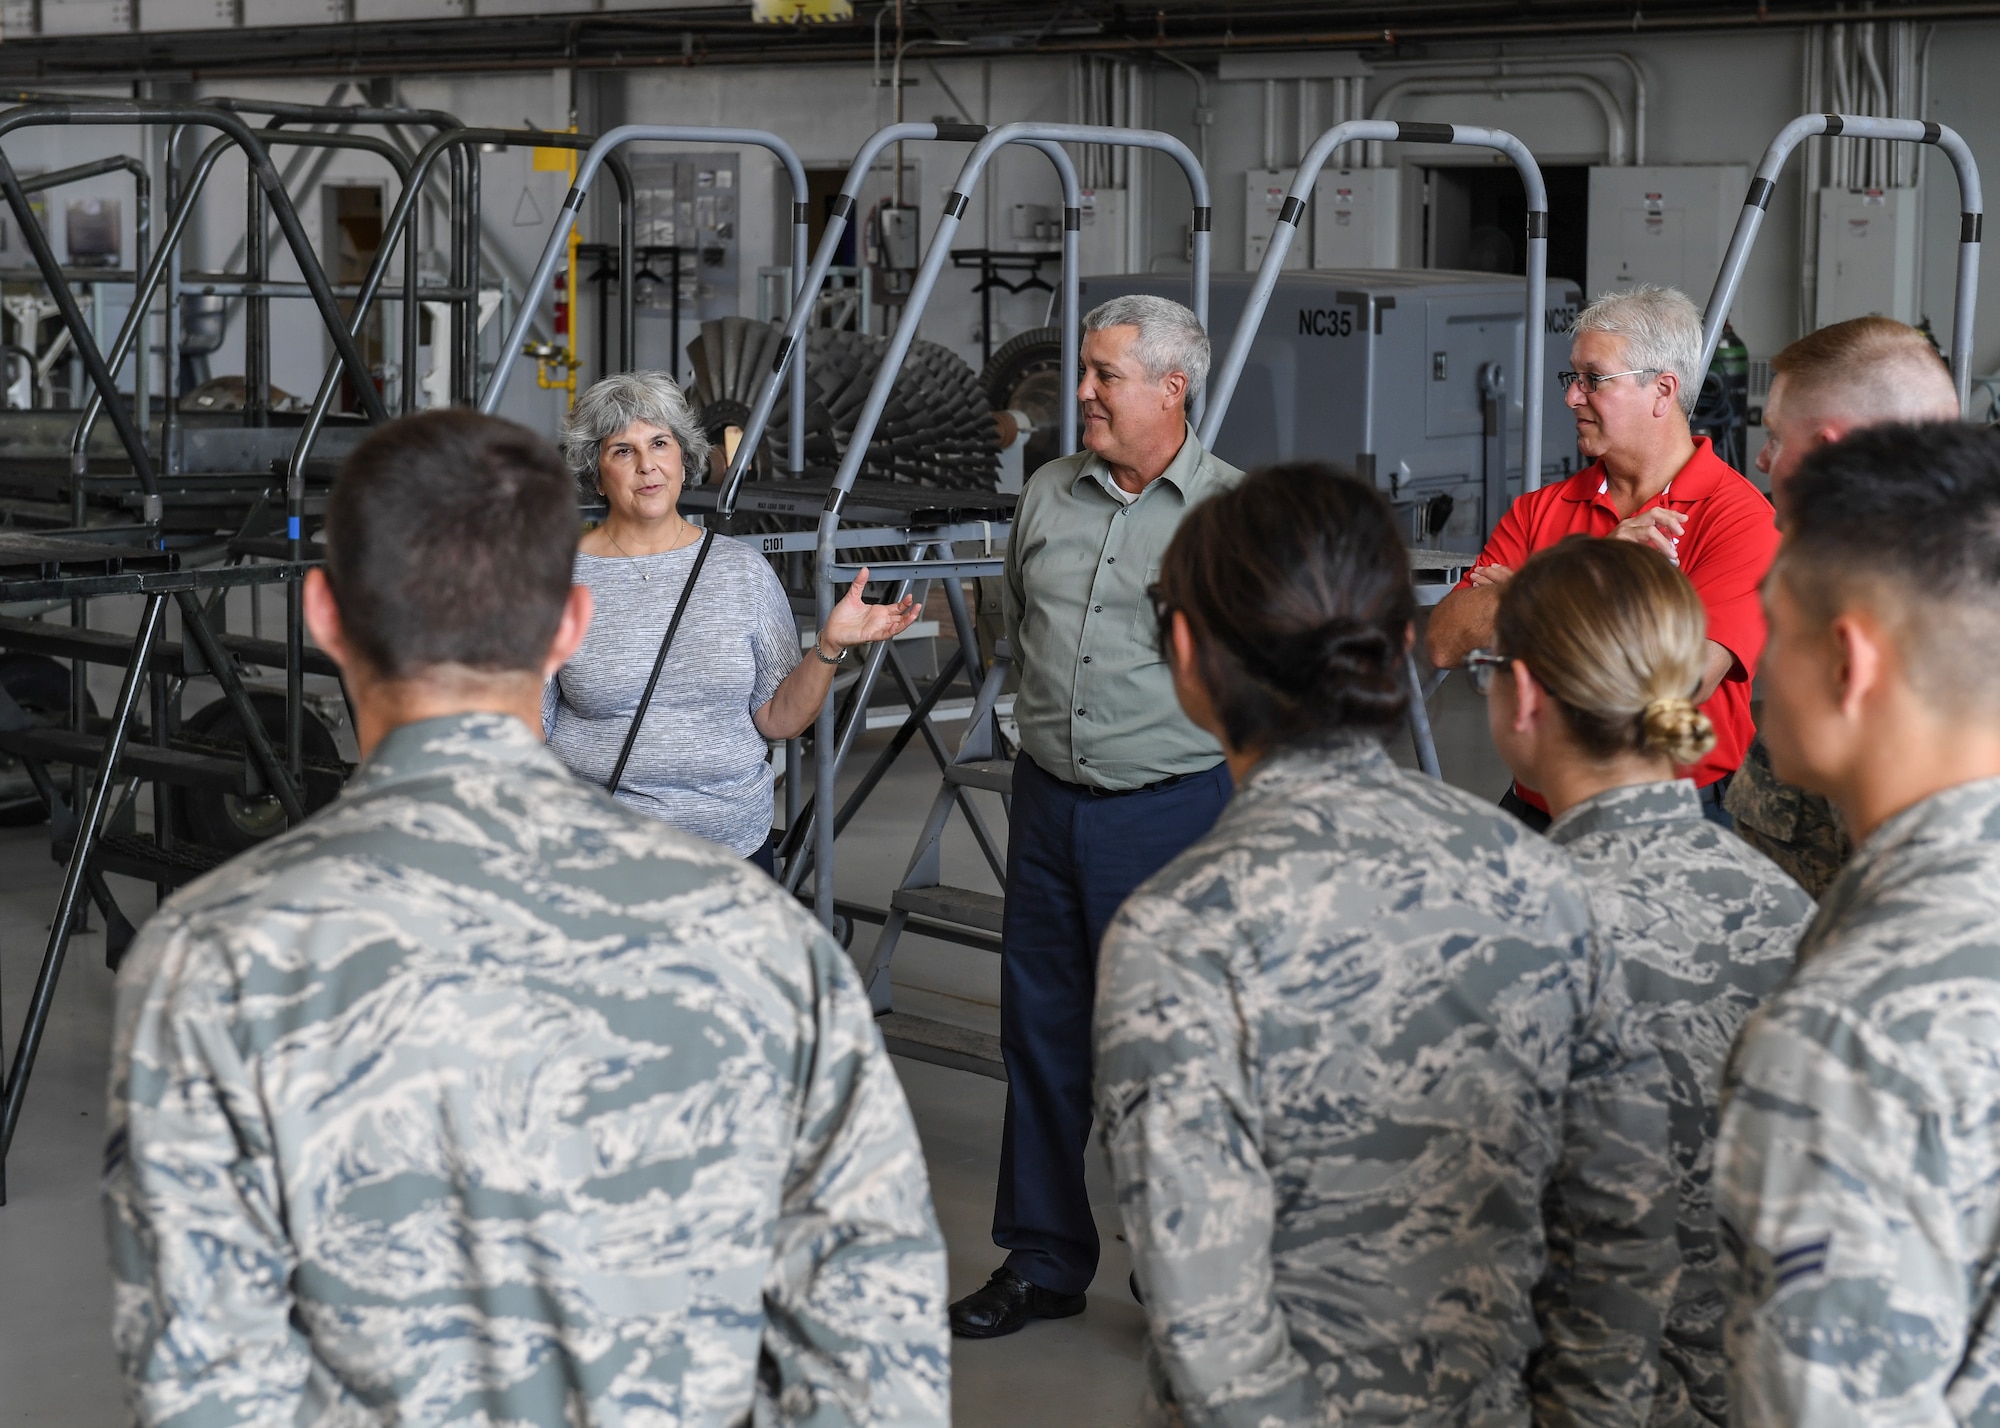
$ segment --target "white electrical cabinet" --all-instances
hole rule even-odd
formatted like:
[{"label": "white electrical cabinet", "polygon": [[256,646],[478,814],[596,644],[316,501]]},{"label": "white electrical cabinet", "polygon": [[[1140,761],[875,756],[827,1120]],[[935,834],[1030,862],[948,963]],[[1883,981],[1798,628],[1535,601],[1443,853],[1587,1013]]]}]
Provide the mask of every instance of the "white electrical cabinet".
[{"label": "white electrical cabinet", "polygon": [[1827,189],[1816,195],[1818,246],[1814,321],[1818,326],[1866,315],[1884,315],[1912,325],[1918,320],[1916,292],[1917,194],[1912,190],[1861,190]]},{"label": "white electrical cabinet", "polygon": [[1130,265],[1127,249],[1128,235],[1128,193],[1122,189],[1084,189],[1081,194],[1079,246],[1080,272],[1086,274],[1125,272]]},{"label": "white electrical cabinet", "polygon": [[1384,268],[1398,265],[1399,169],[1385,168],[1322,171],[1313,193],[1313,224],[1310,265],[1314,268]]},{"label": "white electrical cabinet", "polygon": [[1649,283],[1675,287],[1702,306],[1711,292],[1747,191],[1749,172],[1744,165],[1660,166],[1591,167],[1589,179],[1586,285],[1588,298]]},{"label": "white electrical cabinet", "polygon": [[[1245,269],[1254,271],[1260,268],[1295,176],[1295,169],[1271,170],[1260,169],[1247,171],[1245,197]],[[1286,270],[1307,268],[1311,249],[1305,235],[1301,234],[1294,238],[1284,264]]]}]

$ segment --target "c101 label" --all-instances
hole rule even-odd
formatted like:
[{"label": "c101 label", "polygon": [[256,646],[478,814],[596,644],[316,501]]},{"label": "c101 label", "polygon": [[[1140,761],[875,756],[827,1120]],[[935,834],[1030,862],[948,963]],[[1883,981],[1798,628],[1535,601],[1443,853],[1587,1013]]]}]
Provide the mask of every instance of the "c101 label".
[{"label": "c101 label", "polygon": [[1299,314],[1299,335],[1346,337],[1355,332],[1355,310],[1343,307],[1328,309],[1300,309]]}]

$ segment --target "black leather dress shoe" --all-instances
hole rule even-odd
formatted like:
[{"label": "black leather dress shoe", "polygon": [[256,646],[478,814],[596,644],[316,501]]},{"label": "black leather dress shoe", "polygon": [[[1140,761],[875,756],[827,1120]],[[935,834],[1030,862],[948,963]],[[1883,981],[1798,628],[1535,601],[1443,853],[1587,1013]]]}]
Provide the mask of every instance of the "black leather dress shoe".
[{"label": "black leather dress shoe", "polygon": [[1004,1266],[994,1272],[985,1286],[949,1306],[950,1327],[955,1336],[978,1339],[1001,1337],[1018,1331],[1035,1319],[1058,1319],[1080,1314],[1086,1306],[1086,1294],[1062,1295],[1040,1288]]}]

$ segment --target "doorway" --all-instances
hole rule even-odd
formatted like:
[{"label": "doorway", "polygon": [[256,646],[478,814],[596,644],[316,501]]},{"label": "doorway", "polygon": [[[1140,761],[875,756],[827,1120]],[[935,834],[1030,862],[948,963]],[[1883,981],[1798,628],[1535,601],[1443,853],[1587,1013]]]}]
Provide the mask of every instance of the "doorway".
[{"label": "doorway", "polygon": [[[326,184],[321,189],[322,235],[328,280],[337,287],[362,283],[380,248],[384,222],[384,192],[378,184]],[[363,330],[355,339],[380,390],[385,355],[382,307],[374,304]],[[343,365],[339,410],[347,412],[363,410],[351,376]],[[341,299],[340,308],[343,318],[351,320],[353,299]],[[419,374],[404,373],[404,382],[416,381]]]},{"label": "doorway", "polygon": [[[1427,167],[1423,171],[1422,259],[1424,267],[1522,275],[1526,272],[1525,238],[1526,196],[1519,175],[1511,165],[1482,164]],[[1589,164],[1543,166],[1542,173],[1549,204],[1548,278],[1568,278],[1583,288],[1588,248]]]}]

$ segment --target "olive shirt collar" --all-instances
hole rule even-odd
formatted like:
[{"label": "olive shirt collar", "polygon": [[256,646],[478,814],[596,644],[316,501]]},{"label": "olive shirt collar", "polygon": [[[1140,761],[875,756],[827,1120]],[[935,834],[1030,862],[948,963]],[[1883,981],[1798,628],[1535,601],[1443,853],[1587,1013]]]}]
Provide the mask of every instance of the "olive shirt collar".
[{"label": "olive shirt collar", "polygon": [[[1174,458],[1160,476],[1145,485],[1131,504],[1146,499],[1162,484],[1169,485],[1185,504],[1190,504],[1202,485],[1201,468],[1207,453],[1190,426],[1184,428],[1183,440]],[[1109,500],[1123,504],[1113,490],[1115,482],[1107,463],[1095,453],[1090,453],[1071,481],[1071,492],[1087,480],[1102,490]]]}]

